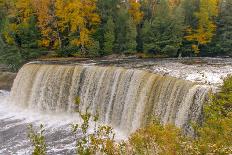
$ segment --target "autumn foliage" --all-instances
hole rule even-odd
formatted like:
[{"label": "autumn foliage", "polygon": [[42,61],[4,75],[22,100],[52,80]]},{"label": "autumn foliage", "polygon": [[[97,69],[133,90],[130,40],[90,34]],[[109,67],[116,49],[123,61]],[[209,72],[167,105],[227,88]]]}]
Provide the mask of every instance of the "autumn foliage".
[{"label": "autumn foliage", "polygon": [[184,37],[188,40],[191,41],[196,44],[193,44],[192,47],[195,52],[195,53],[199,53],[200,49],[199,48],[200,45],[204,45],[210,42],[215,34],[216,28],[216,23],[214,22],[214,18],[218,16],[218,8],[219,0],[200,0],[200,4],[199,11],[195,13],[196,18],[197,16],[198,22],[196,28],[191,28],[193,27],[188,28],[187,31],[188,35]]},{"label": "autumn foliage", "polygon": [[145,57],[162,57],[220,55],[231,55],[231,23],[232,19],[231,10],[231,0],[134,0],[38,0],[0,0],[0,32],[1,42],[14,49],[18,49],[20,60],[29,57],[23,54],[20,50],[24,50],[28,51],[33,50],[55,51],[56,56],[69,56],[98,57],[113,54],[123,54],[127,55],[136,54],[142,52]]}]

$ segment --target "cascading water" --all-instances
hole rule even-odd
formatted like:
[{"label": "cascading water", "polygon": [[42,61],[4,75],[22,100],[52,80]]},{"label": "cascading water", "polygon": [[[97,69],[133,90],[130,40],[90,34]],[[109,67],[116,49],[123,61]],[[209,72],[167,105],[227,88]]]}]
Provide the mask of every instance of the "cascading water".
[{"label": "cascading water", "polygon": [[[85,66],[77,65],[66,65],[32,64],[26,64],[19,72],[16,78],[9,98],[10,102],[28,108],[45,112],[68,113],[72,113],[78,108],[84,111],[88,106],[93,114],[98,113],[100,116],[100,122],[108,124],[128,134],[145,125],[154,116],[160,120],[163,124],[172,123],[179,127],[183,128],[186,132],[190,129],[188,123],[191,121],[199,121],[202,113],[202,107],[210,87],[200,85],[195,83],[166,76],[162,76],[140,70],[132,69],[126,69],[118,67]],[[81,100],[80,106],[75,105],[75,98],[80,96]]]}]

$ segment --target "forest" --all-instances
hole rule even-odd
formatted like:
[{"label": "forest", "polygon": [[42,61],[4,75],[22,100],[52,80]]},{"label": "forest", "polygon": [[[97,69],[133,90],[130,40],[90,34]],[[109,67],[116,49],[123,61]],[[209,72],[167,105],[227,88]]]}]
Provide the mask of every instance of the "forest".
[{"label": "forest", "polygon": [[55,52],[55,56],[68,57],[68,56],[91,57],[100,57],[113,54],[120,54],[131,55],[138,54],[142,57],[161,57],[202,56],[232,56],[232,37],[232,0],[129,0],[32,0],[0,0],[0,42],[1,62],[8,64],[13,70],[17,70],[19,65],[31,59],[47,54],[51,51]]},{"label": "forest", "polygon": [[[97,154],[120,155],[152,155],[156,154],[173,155],[177,154],[190,155],[218,154],[223,155],[232,154],[232,41],[232,0],[0,0],[0,154],[22,154],[45,155],[57,150],[55,154],[77,154],[86,155]],[[121,131],[127,133],[126,138],[119,139]]]}]

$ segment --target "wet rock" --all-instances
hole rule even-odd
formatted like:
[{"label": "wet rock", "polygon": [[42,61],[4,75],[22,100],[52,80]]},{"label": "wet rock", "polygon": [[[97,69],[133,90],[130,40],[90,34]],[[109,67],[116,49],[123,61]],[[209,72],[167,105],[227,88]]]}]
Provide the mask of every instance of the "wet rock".
[{"label": "wet rock", "polygon": [[0,72],[0,90],[10,90],[13,84],[13,82],[17,74],[16,73],[6,72]]}]

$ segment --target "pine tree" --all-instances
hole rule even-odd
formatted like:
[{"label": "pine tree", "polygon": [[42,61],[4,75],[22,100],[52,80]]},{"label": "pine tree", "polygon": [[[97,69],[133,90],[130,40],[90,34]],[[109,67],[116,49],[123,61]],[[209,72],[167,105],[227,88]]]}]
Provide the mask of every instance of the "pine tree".
[{"label": "pine tree", "polygon": [[132,53],[136,51],[136,45],[137,47],[136,38],[137,34],[136,25],[133,20],[132,18],[129,18],[128,22],[127,20],[127,25],[126,40],[126,51],[130,53],[132,52]]},{"label": "pine tree", "polygon": [[99,56],[100,46],[99,47],[99,42],[98,41],[93,39],[90,44],[89,43],[86,47],[86,50],[88,50],[88,55],[85,55],[91,57],[95,57]]},{"label": "pine tree", "polygon": [[217,25],[218,27],[216,35],[211,46],[212,47],[214,47],[214,49],[211,48],[210,50],[213,50],[215,54],[217,51],[218,53],[218,55],[228,55],[232,56],[232,50],[231,52],[232,46],[232,13],[231,15],[232,9],[232,0],[221,1],[221,7],[220,11],[219,16],[217,19]]},{"label": "pine tree", "polygon": [[116,13],[115,20],[115,31],[116,35],[115,38],[115,42],[114,51],[117,53],[121,53],[125,52],[126,49],[127,51],[126,42],[126,38],[127,30],[128,26],[127,28],[128,23],[127,22],[129,17],[128,10],[123,6],[119,6],[119,7]]},{"label": "pine tree", "polygon": [[112,17],[109,17],[109,18],[105,26],[105,33],[104,38],[105,36],[104,49],[104,53],[108,54],[112,54],[113,52],[114,43],[115,39],[115,27]]},{"label": "pine tree", "polygon": [[146,52],[149,52],[155,54],[160,54],[166,56],[176,56],[182,42],[183,34],[183,22],[184,18],[182,16],[182,11],[180,7],[179,7],[174,10],[170,9],[167,2],[166,1],[162,1],[159,5],[156,15],[151,21],[145,21],[142,32],[143,36],[144,48]]}]

